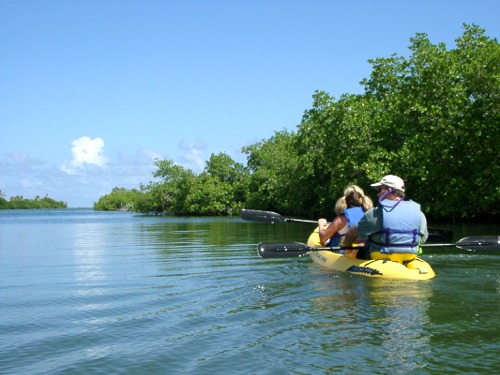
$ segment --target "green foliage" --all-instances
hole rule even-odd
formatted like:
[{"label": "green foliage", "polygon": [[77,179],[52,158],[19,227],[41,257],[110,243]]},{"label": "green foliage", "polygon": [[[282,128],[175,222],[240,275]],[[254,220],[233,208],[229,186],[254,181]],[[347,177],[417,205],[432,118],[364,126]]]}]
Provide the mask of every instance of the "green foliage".
[{"label": "green foliage", "polygon": [[127,210],[133,210],[135,202],[140,202],[142,193],[139,190],[135,189],[128,190],[124,188],[115,187],[110,194],[101,197],[98,201],[94,203],[94,210],[104,211]]},{"label": "green foliage", "polygon": [[185,211],[186,214],[218,215],[230,215],[239,213],[243,205],[248,183],[248,174],[243,165],[234,161],[231,157],[224,153],[217,154],[219,155],[212,154],[210,158],[207,162],[204,171],[196,178],[196,182],[186,198]]},{"label": "green foliage", "polygon": [[295,198],[301,193],[294,189],[301,182],[294,179],[303,177],[297,174],[299,158],[297,151],[294,146],[295,134],[284,130],[276,133],[267,141],[262,141],[253,145],[243,148],[243,152],[247,155],[247,167],[250,173],[246,203],[246,207],[251,207],[257,209],[267,209],[292,213],[296,211],[301,201]]},{"label": "green foliage", "polygon": [[[499,190],[500,176],[498,163],[492,163],[498,153],[496,144],[500,134],[499,120],[500,60],[500,50],[498,42],[484,36],[484,31],[476,26],[465,26],[464,36],[456,40],[458,49],[447,51],[443,44],[432,45],[425,34],[417,34],[410,47],[412,53],[409,59],[399,59],[396,65],[393,60],[387,61],[380,59],[374,62],[375,67],[370,79],[365,82],[368,94],[372,95],[390,111],[393,127],[384,139],[390,139],[393,147],[386,147],[395,162],[389,163],[387,171],[398,173],[407,180],[413,197],[422,203],[426,211],[433,216],[445,218],[463,218],[478,215],[494,214],[500,198]],[[484,191],[485,195],[479,201],[475,191]]]},{"label": "green foliage", "polygon": [[313,193],[311,198],[302,209],[301,214],[332,217],[335,202],[342,193],[345,186],[352,183],[364,184],[369,181],[367,173],[371,169],[365,165],[367,158],[377,155],[379,143],[371,123],[379,120],[379,113],[370,100],[366,100],[360,95],[345,95],[336,101],[323,92],[316,92],[314,99],[313,108],[305,113],[299,128],[295,146],[301,156],[299,160],[297,174],[303,176],[297,189],[302,189],[304,196],[308,191]]},{"label": "green foliage", "polygon": [[60,201],[56,201],[46,195],[45,197],[41,198],[37,196],[33,199],[27,199],[21,196],[15,196],[11,197],[8,201],[2,197],[0,197],[0,209],[54,209],[67,208],[67,203]]},{"label": "green foliage", "polygon": [[212,154],[203,172],[197,175],[190,170],[182,167],[169,160],[160,160],[156,162],[157,170],[154,175],[157,180],[141,187],[143,193],[139,200],[134,204],[132,209],[139,212],[148,213],[156,212],[177,215],[227,215],[238,214],[243,206],[248,184],[248,173],[242,164],[237,163],[224,152],[217,155]]},{"label": "green foliage", "polygon": [[498,160],[497,142],[500,137],[500,48],[498,42],[485,36],[482,29],[474,25],[464,25],[464,35],[456,41],[457,49],[447,50],[444,44],[432,45],[425,34],[420,33],[411,39],[409,58],[395,55],[370,61],[373,67],[370,77],[362,81],[366,92],[362,95],[344,95],[337,101],[324,92],[315,92],[312,108],[306,111],[296,134],[281,133],[278,145],[276,136],[247,148],[249,167],[252,172],[250,198],[247,203],[260,203],[258,208],[271,210],[281,208],[280,212],[308,216],[332,215],[334,203],[346,185],[355,183],[365,188],[372,182],[389,173],[399,175],[406,181],[408,194],[411,198],[420,202],[430,218],[455,219],[498,216],[500,203],[500,173]]},{"label": "green foliage", "polygon": [[276,131],[271,138],[243,148],[247,158],[247,166],[236,163],[226,154],[212,155],[203,172],[198,175],[168,160],[157,161],[156,181],[141,187],[141,193],[133,197],[132,209],[141,212],[160,212],[178,215],[236,215],[242,207],[276,211],[284,214],[310,217],[333,216],[334,204],[346,185],[353,183],[360,185],[375,199],[374,191],[369,189],[369,184],[387,174],[397,174],[405,180],[408,196],[420,203],[428,217],[443,219],[498,217],[500,204],[500,166],[497,147],[500,136],[500,47],[497,41],[486,36],[484,30],[475,25],[464,25],[464,33],[456,42],[456,48],[448,50],[444,44],[431,44],[426,34],[418,33],[410,41],[408,57],[394,55],[369,61],[373,68],[370,76],[361,82],[366,91],[361,95],[343,95],[337,100],[321,90],[314,93],[312,107],[306,111],[296,132]]}]

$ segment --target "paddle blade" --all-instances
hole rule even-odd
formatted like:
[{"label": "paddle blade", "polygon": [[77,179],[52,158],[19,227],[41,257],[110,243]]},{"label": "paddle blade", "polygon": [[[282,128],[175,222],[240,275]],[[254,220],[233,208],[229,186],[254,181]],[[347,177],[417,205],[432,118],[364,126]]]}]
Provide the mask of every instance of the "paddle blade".
[{"label": "paddle blade", "polygon": [[496,236],[477,236],[465,237],[460,240],[455,244],[458,248],[470,251],[500,251],[500,236]]},{"label": "paddle blade", "polygon": [[312,249],[308,246],[304,244],[298,242],[268,243],[262,243],[262,242],[257,245],[258,255],[263,258],[287,258],[298,257],[303,256],[309,253]]},{"label": "paddle blade", "polygon": [[240,214],[240,217],[244,220],[256,221],[263,222],[268,222],[273,223],[286,221],[286,219],[281,215],[274,212],[248,209],[243,209]]}]

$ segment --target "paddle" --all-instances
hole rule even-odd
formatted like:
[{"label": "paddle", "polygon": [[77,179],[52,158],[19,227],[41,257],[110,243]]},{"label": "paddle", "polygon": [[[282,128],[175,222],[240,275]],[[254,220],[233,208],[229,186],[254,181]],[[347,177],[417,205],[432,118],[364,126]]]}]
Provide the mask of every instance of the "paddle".
[{"label": "paddle", "polygon": [[280,222],[295,222],[312,223],[317,224],[317,221],[312,220],[308,220],[288,218],[274,212],[249,209],[242,209],[240,216],[243,220],[255,221],[275,223]]},{"label": "paddle", "polygon": [[[259,256],[263,258],[286,258],[303,256],[312,251],[319,251],[323,250],[330,251],[338,251],[346,249],[359,249],[359,247],[344,247],[340,246],[334,247],[311,247],[305,244],[298,242],[287,242],[265,243],[260,242],[257,247]],[[421,247],[457,247],[464,250],[471,251],[500,251],[500,236],[470,236],[461,239],[455,243],[427,244],[422,244]]]},{"label": "paddle", "polygon": [[[308,220],[288,218],[274,212],[249,209],[242,209],[240,217],[244,220],[256,221],[273,223],[282,222],[295,222],[312,223],[317,224],[317,221],[312,220]],[[452,231],[444,229],[428,228],[429,236],[428,241],[452,241]]]}]

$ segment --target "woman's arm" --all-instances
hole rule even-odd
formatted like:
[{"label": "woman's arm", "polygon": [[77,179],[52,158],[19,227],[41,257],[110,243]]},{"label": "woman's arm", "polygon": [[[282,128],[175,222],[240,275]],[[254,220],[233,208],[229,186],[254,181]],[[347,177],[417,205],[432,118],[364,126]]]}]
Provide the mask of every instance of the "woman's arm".
[{"label": "woman's arm", "polygon": [[325,228],[327,221],[322,218],[318,220],[319,232],[320,239],[323,244],[332,237],[341,229],[347,224],[347,218],[343,215],[338,215],[332,222],[329,226]]}]

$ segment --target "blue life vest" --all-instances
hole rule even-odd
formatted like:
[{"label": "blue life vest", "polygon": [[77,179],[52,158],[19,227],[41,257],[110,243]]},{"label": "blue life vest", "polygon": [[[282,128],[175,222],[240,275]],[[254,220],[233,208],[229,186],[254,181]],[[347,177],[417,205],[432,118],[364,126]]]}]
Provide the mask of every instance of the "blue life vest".
[{"label": "blue life vest", "polygon": [[[348,222],[347,225],[347,229],[354,225],[363,217],[364,213],[363,209],[360,207],[351,207],[353,208],[344,209],[343,214],[345,215]],[[327,241],[328,246],[338,246],[345,235],[346,230],[343,234],[341,234],[338,232]]]},{"label": "blue life vest", "polygon": [[364,212],[362,208],[360,207],[352,207],[354,208],[350,208],[343,210],[343,212],[346,217],[347,218],[349,227],[351,227],[355,224],[364,216]]},{"label": "blue life vest", "polygon": [[395,253],[409,253],[418,254],[418,244],[421,236],[420,232],[421,214],[420,206],[417,202],[411,201],[401,201],[392,207],[381,207],[383,219],[382,221],[384,229],[373,234],[380,235],[380,241],[374,241],[371,235],[369,241],[378,247],[377,251],[388,254]]}]

